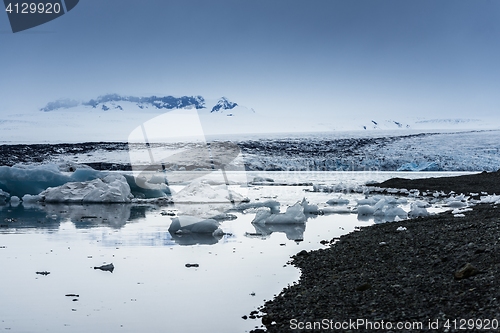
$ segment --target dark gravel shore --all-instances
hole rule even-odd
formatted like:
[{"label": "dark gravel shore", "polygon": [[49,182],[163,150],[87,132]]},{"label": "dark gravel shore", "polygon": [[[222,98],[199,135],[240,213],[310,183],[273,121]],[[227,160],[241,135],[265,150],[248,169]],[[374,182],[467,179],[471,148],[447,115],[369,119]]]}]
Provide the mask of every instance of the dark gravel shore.
[{"label": "dark gravel shore", "polygon": [[459,194],[462,193],[466,194],[486,192],[490,194],[500,194],[500,169],[496,172],[484,172],[477,174],[452,177],[445,177],[418,179],[413,180],[400,178],[395,178],[373,185],[386,188],[396,188],[417,189],[421,191],[443,191],[446,193],[453,191]]},{"label": "dark gravel shore", "polygon": [[[478,205],[461,217],[455,217],[449,212],[429,217],[374,225],[344,236],[326,249],[308,252],[303,251],[292,258],[292,263],[302,271],[299,283],[284,289],[275,299],[266,303],[261,310],[262,322],[268,332],[372,332],[418,332],[422,331],[453,332],[499,331],[500,311],[500,208],[490,205]],[[441,181],[452,187],[438,189],[443,191],[470,192],[483,190],[478,187],[465,191],[461,190],[462,176]],[[419,188],[418,181],[412,181],[410,186],[404,180],[389,182],[391,187]],[[476,176],[484,184],[498,181],[498,172]],[[422,189],[441,180],[422,180]],[[490,328],[481,330],[477,326],[471,327],[471,319],[477,320],[472,324]],[[251,332],[263,332],[261,328]],[[398,231],[399,226],[407,229]],[[356,322],[360,325],[349,325]],[[403,328],[397,327],[400,322]]]}]

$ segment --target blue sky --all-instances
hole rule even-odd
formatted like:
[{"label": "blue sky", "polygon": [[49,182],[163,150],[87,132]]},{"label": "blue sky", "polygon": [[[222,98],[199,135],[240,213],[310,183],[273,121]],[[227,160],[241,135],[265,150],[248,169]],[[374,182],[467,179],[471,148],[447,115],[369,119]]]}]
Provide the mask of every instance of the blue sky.
[{"label": "blue sky", "polygon": [[500,64],[500,2],[496,0],[442,1],[358,0],[347,1],[325,0],[181,0],[82,0],[71,12],[51,22],[20,33],[12,34],[5,12],[0,14],[0,112],[41,107],[50,101],[61,98],[88,99],[108,93],[139,95],[202,95],[207,98],[225,96],[260,113],[330,117],[340,114],[421,114],[435,117],[478,115],[496,115],[500,106]]}]

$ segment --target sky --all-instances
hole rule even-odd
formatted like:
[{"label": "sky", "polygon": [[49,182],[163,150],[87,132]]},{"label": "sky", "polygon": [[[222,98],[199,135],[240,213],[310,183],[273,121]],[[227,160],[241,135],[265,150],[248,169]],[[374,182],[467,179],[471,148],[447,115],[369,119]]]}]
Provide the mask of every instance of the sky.
[{"label": "sky", "polygon": [[495,116],[500,106],[500,1],[494,0],[407,0],[168,0],[82,0],[73,10],[53,21],[22,32],[12,33],[6,13],[0,13],[0,114],[17,110],[38,109],[55,100],[65,98],[86,100],[110,93],[139,96],[162,95],[201,95],[207,98],[227,97],[262,114],[327,118],[342,114],[376,115],[419,114],[435,117],[478,115]]}]

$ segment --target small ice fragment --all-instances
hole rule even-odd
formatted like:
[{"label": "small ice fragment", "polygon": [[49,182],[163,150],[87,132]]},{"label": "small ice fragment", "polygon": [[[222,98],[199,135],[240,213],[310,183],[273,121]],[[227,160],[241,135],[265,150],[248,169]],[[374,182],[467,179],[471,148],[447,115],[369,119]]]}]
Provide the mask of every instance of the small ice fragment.
[{"label": "small ice fragment", "polygon": [[16,206],[19,205],[20,201],[19,197],[15,196],[11,196],[10,199],[10,203],[12,206]]},{"label": "small ice fragment", "polygon": [[398,231],[405,231],[408,229],[405,227],[401,226],[396,229]]}]

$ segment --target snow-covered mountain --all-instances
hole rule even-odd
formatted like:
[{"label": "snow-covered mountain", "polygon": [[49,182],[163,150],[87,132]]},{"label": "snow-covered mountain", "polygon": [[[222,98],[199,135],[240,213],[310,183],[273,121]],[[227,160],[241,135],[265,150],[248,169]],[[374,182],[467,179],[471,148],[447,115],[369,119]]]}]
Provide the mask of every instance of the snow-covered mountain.
[{"label": "snow-covered mountain", "polygon": [[122,110],[127,106],[134,106],[140,109],[155,109],[159,110],[163,109],[167,110],[186,109],[210,109],[210,112],[221,112],[225,110],[231,110],[238,106],[238,104],[229,100],[225,97],[222,97],[217,100],[206,100],[201,96],[183,96],[179,97],[169,96],[152,96],[146,97],[126,96],[122,96],[118,94],[107,94],[88,101],[78,101],[67,99],[58,100],[53,102],[49,102],[46,106],[41,108],[40,111],[49,112],[64,109],[72,109],[80,106],[107,111],[115,109]]},{"label": "snow-covered mountain", "polygon": [[[41,142],[86,142],[107,141],[126,142],[131,132],[146,122],[171,112],[196,111],[205,136],[230,135],[244,137],[255,135],[311,133],[343,133],[357,131],[356,136],[391,135],[406,135],[417,132],[498,129],[500,125],[499,119],[466,118],[462,116],[446,118],[426,118],[419,115],[410,115],[402,114],[391,117],[377,113],[362,115],[358,115],[329,110],[311,110],[307,109],[282,114],[277,113],[272,109],[265,109],[265,104],[261,105],[262,110],[256,111],[226,97],[211,99],[199,95],[185,96],[128,96],[116,94],[108,94],[80,102],[73,99],[62,99],[50,102],[38,109],[14,110],[0,114],[0,142],[36,143]],[[170,122],[162,122],[159,126],[167,132],[180,127]],[[311,116],[319,113],[323,116]]]}]

